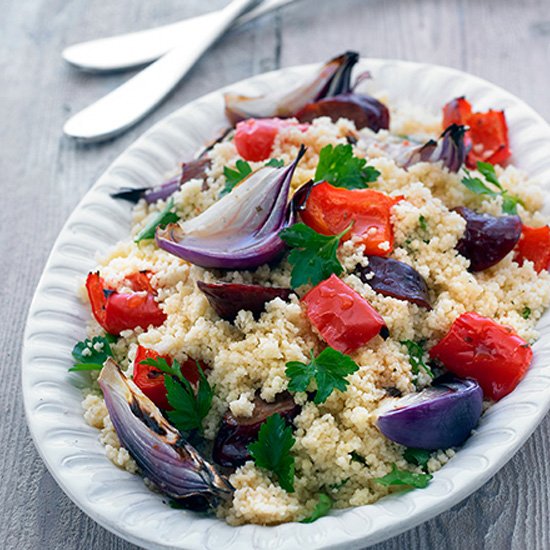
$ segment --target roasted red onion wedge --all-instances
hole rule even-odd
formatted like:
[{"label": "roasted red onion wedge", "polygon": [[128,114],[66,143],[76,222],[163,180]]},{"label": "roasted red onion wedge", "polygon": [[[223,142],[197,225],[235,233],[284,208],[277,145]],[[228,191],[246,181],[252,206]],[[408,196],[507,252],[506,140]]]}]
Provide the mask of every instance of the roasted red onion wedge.
[{"label": "roasted red onion wedge", "polygon": [[278,233],[294,221],[294,208],[288,208],[288,198],[291,180],[295,169],[306,149],[302,147],[295,160],[288,167],[276,168],[265,166],[254,172],[228,194],[223,197],[200,215],[181,224],[170,224],[164,229],[157,229],[156,240],[159,247],[191,263],[208,268],[233,269],[251,269],[274,260],[284,252],[285,246]]},{"label": "roasted red onion wedge", "polygon": [[393,401],[393,407],[380,413],[377,422],[378,427],[383,434],[394,442],[410,447],[431,450],[444,449],[462,444],[477,425],[482,411],[483,393],[478,383],[470,379],[461,379],[446,375],[435,381],[433,386],[414,394],[407,395]]},{"label": "roasted red onion wedge", "polygon": [[457,244],[456,249],[461,255],[470,260],[469,271],[476,272],[484,270],[494,265],[500,261],[513,250],[521,235],[522,227],[521,219],[516,215],[509,215],[497,217],[486,214],[479,214],[466,207],[458,207],[453,210],[461,215],[466,221],[466,228],[463,236]]},{"label": "roasted red onion wedge", "polygon": [[247,448],[249,444],[255,441],[261,426],[269,416],[278,413],[289,423],[300,413],[300,406],[295,403],[289,393],[285,392],[278,395],[274,402],[268,403],[257,396],[254,401],[254,410],[251,417],[236,417],[228,410],[223,417],[221,424],[214,442],[213,453],[213,461],[222,466],[235,468],[245,463],[250,456]]},{"label": "roasted red onion wedge", "polygon": [[429,293],[427,285],[425,281],[422,277],[415,269],[408,265],[395,259],[378,256],[368,256],[368,266],[355,268],[362,281],[370,286],[378,293],[414,303],[429,310],[433,309],[432,308],[429,301]]},{"label": "roasted red onion wedge", "polygon": [[385,105],[376,99],[370,96],[349,92],[330,97],[325,98],[307,105],[295,115],[300,122],[310,122],[319,117],[325,116],[330,118],[334,122],[341,118],[345,118],[353,121],[357,129],[368,128],[377,133],[380,129],[389,129],[389,110]]},{"label": "roasted red onion wedge", "polygon": [[105,363],[98,380],[104,396],[109,415],[121,443],[135,460],[145,477],[149,479],[164,493],[172,498],[180,500],[192,499],[188,504],[207,501],[213,506],[221,499],[228,499],[234,490],[227,480],[210,464],[200,456],[196,449],[186,442],[178,431],[168,423],[154,403],[129,379],[125,375],[114,361],[110,357]]},{"label": "roasted red onion wedge", "polygon": [[111,194],[111,197],[130,201],[135,203],[143,197],[150,204],[162,199],[164,200],[180,189],[183,184],[192,179],[204,179],[206,176],[206,171],[211,165],[211,161],[206,155],[182,164],[181,170],[181,174],[158,186],[152,187],[130,188],[124,187],[115,193]]},{"label": "roasted red onion wedge", "polygon": [[433,163],[441,161],[443,165],[451,172],[458,172],[462,165],[464,164],[467,152],[464,141],[464,135],[467,127],[453,124],[443,132],[438,140],[430,140],[424,145],[415,147],[407,153],[403,154],[397,163],[406,168],[421,162],[429,162]]},{"label": "roasted red onion wedge", "polygon": [[357,62],[359,57],[356,52],[347,52],[326,63],[314,77],[291,91],[284,90],[257,97],[250,97],[232,93],[225,93],[225,104],[226,116],[233,125],[242,120],[250,118],[270,118],[274,117],[285,118],[292,117],[309,103],[314,102],[322,98],[336,95],[348,90],[344,90],[342,83],[349,82],[349,74],[352,68]]},{"label": "roasted red onion wedge", "polygon": [[291,289],[271,287],[266,287],[259,285],[254,285],[230,283],[206,283],[198,280],[197,285],[207,298],[209,303],[219,316],[224,319],[233,322],[239,311],[244,310],[251,311],[256,318],[264,311],[265,304],[276,298],[287,300],[292,293]]}]

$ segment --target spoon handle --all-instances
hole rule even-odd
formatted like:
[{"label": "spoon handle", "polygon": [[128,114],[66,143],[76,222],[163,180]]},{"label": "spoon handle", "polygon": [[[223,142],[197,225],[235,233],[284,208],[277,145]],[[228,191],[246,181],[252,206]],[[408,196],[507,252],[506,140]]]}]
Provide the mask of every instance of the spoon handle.
[{"label": "spoon handle", "polygon": [[67,121],[64,127],[65,134],[78,140],[88,142],[105,140],[122,132],[138,122],[166,97],[210,46],[220,37],[239,15],[258,0],[233,0],[227,7],[211,15],[208,26],[191,28],[185,42],[180,44],[119,87],[72,117]]},{"label": "spoon handle", "polygon": [[[108,72],[128,69],[146,64],[157,59],[194,33],[197,28],[206,28],[210,26],[210,20],[216,17],[217,12],[211,12],[196,17],[190,18],[170,24],[146,30],[78,43],[68,47],[62,53],[63,58],[72,65],[82,70],[90,72]],[[232,27],[242,25],[275,9],[290,3],[296,0],[264,0],[262,3],[238,17]]]}]

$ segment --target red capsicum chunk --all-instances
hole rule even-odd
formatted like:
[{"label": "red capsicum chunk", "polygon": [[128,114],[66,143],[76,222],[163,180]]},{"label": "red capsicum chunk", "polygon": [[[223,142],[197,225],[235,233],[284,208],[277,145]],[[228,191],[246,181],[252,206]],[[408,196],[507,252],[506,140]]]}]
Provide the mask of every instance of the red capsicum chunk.
[{"label": "red capsicum chunk", "polygon": [[352,224],[350,231],[341,240],[346,240],[355,235],[359,237],[358,243],[365,245],[365,255],[387,256],[393,249],[394,236],[391,221],[391,209],[402,197],[390,197],[381,192],[369,189],[350,190],[337,187],[325,182],[313,186],[307,200],[305,209],[300,213],[304,223],[319,233],[326,235],[335,235],[340,233]]},{"label": "red capsicum chunk", "polygon": [[97,272],[88,274],[86,286],[93,314],[98,323],[110,334],[117,335],[124,330],[131,329],[138,327],[159,326],[165,321],[166,316],[155,299],[155,293],[145,290],[129,293],[120,293],[108,287]]},{"label": "red capsicum chunk", "polygon": [[292,126],[297,126],[302,130],[307,128],[308,124],[298,124],[297,122],[275,118],[256,119],[252,118],[237,123],[234,139],[234,143],[238,153],[244,160],[257,162],[268,159],[270,157],[275,139],[281,128]]},{"label": "red capsicum chunk", "polygon": [[463,314],[455,320],[446,336],[430,350],[430,357],[439,360],[448,370],[461,377],[475,379],[480,385],[486,398],[498,400],[513,391],[525,374],[532,360],[533,353],[529,344],[510,329],[473,312]]},{"label": "red capsicum chunk", "polygon": [[546,226],[535,228],[523,225],[521,235],[516,248],[515,260],[521,265],[527,260],[532,261],[535,269],[539,274],[542,271],[550,268],[550,227]]},{"label": "red capsicum chunk", "polygon": [[[170,366],[173,360],[168,356],[162,355],[155,351],[142,346],[138,346],[134,362],[133,380],[143,393],[153,401],[160,409],[169,410],[173,409],[168,402],[164,380],[165,374],[160,371],[153,366],[140,364],[147,359],[155,359],[164,358]],[[196,385],[199,378],[199,374],[196,363],[193,359],[190,358],[181,365],[181,371],[183,375],[191,384]]]},{"label": "red capsicum chunk", "polygon": [[309,291],[301,300],[305,305],[308,318],[321,334],[328,345],[340,352],[348,353],[364,345],[379,334],[387,338],[388,331],[384,320],[378,312],[361,296],[333,274],[326,280],[322,282]]},{"label": "red capsicum chunk", "polygon": [[503,111],[472,112],[472,106],[463,96],[452,100],[443,107],[443,127],[446,128],[452,124],[464,125],[470,127],[465,136],[465,143],[470,149],[467,155],[466,162],[468,167],[475,168],[478,161],[487,162],[494,164],[503,164],[511,155],[509,144],[508,129],[505,116]]}]

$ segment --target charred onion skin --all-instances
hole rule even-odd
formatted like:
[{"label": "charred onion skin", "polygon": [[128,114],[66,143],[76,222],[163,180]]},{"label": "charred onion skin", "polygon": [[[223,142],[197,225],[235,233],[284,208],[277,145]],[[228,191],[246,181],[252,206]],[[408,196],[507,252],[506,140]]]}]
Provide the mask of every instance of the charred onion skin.
[{"label": "charred onion skin", "polygon": [[265,309],[265,304],[276,298],[280,298],[284,301],[288,300],[292,293],[291,289],[271,287],[266,287],[259,285],[254,285],[230,283],[218,282],[220,283],[206,283],[201,281],[197,281],[197,286],[205,295],[211,306],[221,318],[232,322],[241,310],[251,311],[256,319]]},{"label": "charred onion skin", "polygon": [[235,468],[244,464],[250,457],[247,446],[256,440],[261,426],[269,416],[278,413],[289,423],[300,413],[301,409],[294,401],[288,391],[278,395],[274,403],[268,403],[257,396],[254,401],[254,410],[251,417],[236,417],[228,410],[223,417],[218,432],[214,441],[213,454],[213,461],[223,467]]},{"label": "charred onion skin", "polygon": [[459,253],[470,261],[469,271],[478,272],[489,268],[501,261],[505,256],[513,250],[521,235],[522,229],[521,219],[516,215],[509,215],[497,217],[490,215],[477,213],[467,207],[461,206],[453,210],[466,220],[466,228],[464,234],[457,244],[456,248]]},{"label": "charred onion skin", "polygon": [[429,289],[423,277],[413,268],[407,264],[391,258],[376,256],[368,256],[368,267],[363,267],[359,266],[355,269],[362,281],[370,286],[377,292],[385,296],[388,296],[413,303],[428,310],[432,309],[429,299]]},{"label": "charred onion skin", "polygon": [[214,506],[220,501],[231,497],[233,489],[228,480],[218,472],[216,468],[202,457],[162,415],[156,406],[122,371],[115,361],[109,358],[105,363],[98,379],[111,420],[122,445],[137,463],[143,475],[154,483],[163,493],[193,508],[204,508],[205,504]]}]

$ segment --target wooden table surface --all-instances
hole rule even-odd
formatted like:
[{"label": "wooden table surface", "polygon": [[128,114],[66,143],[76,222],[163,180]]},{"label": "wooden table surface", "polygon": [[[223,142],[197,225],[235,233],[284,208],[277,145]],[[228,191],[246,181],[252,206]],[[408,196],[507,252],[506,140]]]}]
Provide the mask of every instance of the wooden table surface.
[{"label": "wooden table surface", "polygon": [[[221,86],[261,72],[295,64],[324,60],[347,49],[356,49],[366,56],[422,61],[456,67],[495,82],[519,96],[550,121],[550,0],[303,0],[229,34],[193,70],[185,81],[153,115],[118,139],[98,145],[79,145],[61,136],[63,120],[123,82],[128,74],[97,76],[76,72],[61,61],[62,48],[75,42],[167,23],[225,5],[225,0],[115,0],[2,0],[0,22],[0,172],[2,195],[0,246],[0,374],[0,549],[93,549],[108,550],[136,548],[101,528],[79,510],[56,485],[37,454],[25,423],[19,377],[21,343],[28,306],[50,249],[66,218],[86,191],[116,157],[147,128],[183,104]],[[410,531],[376,546],[376,550],[405,549],[550,549],[550,421],[547,417],[527,443],[492,480],[453,509]]]}]

